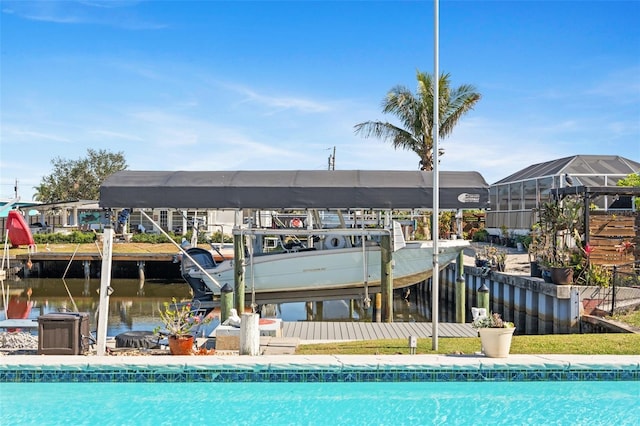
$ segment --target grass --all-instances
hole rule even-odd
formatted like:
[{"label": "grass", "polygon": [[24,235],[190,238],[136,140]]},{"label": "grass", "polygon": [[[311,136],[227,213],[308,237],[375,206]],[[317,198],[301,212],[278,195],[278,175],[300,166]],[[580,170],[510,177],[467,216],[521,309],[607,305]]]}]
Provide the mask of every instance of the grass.
[{"label": "grass", "polygon": [[[620,334],[579,334],[528,336],[513,336],[510,354],[571,354],[594,355],[640,355],[640,334]],[[306,355],[374,355],[409,354],[408,339],[388,339],[382,340],[300,345],[295,354]],[[417,354],[473,354],[480,351],[480,337],[476,338],[438,338],[438,351],[432,351],[432,339],[418,339]]]},{"label": "grass", "polygon": [[[638,310],[629,312],[616,314],[607,318],[617,321],[622,322],[629,325],[640,328],[640,310]],[[640,353],[640,349],[638,352]]]}]

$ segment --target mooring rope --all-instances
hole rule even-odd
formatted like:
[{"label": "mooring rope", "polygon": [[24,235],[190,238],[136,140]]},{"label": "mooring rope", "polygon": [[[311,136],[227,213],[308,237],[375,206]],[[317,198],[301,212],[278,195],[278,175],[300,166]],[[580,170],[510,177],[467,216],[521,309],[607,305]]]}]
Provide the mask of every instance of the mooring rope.
[{"label": "mooring rope", "polygon": [[62,277],[63,281],[64,280],[72,262],[80,246],[80,243],[79,243],[73,253],[71,258],[70,259],[68,264]]}]

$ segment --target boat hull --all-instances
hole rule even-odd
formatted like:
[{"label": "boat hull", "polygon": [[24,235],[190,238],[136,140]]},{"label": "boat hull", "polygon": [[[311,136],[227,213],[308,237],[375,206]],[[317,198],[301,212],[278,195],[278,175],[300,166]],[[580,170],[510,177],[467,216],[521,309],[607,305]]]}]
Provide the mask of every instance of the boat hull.
[{"label": "boat hull", "polygon": [[24,218],[19,212],[13,210],[8,212],[8,218],[6,226],[8,233],[8,237],[12,247],[27,246],[31,247],[36,245],[29,227]]},{"label": "boat hull", "polygon": [[[344,290],[362,289],[366,286],[371,288],[380,287],[381,267],[381,259],[380,246],[366,247],[366,257],[361,247],[324,250],[317,250],[259,256],[245,259],[245,291],[258,294],[277,293],[293,297],[293,293],[300,293],[304,294],[321,293],[329,294],[333,291],[338,294]],[[429,241],[420,242],[412,241],[393,253],[393,287],[400,288],[415,284],[431,277],[433,272],[433,243]],[[212,268],[205,268],[207,272],[220,286],[216,285],[206,274],[194,267],[182,272],[183,276],[194,290],[197,298],[201,298],[205,287],[215,295],[220,295],[220,287],[228,283],[233,289],[235,272],[233,261],[225,261]],[[439,267],[443,268],[456,259],[458,255],[469,243],[463,240],[448,240],[439,242]]]}]

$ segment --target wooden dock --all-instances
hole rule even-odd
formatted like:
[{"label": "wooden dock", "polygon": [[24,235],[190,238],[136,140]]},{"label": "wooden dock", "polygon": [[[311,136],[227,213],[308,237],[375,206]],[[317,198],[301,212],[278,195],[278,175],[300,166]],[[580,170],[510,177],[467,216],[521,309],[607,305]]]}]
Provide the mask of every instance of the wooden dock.
[{"label": "wooden dock", "polygon": [[[432,338],[432,322],[403,322],[385,323],[363,322],[317,322],[297,321],[295,322],[283,322],[282,336],[288,338],[296,338],[302,341],[320,340],[333,341],[358,340],[399,339],[407,339],[410,335],[419,338]],[[478,337],[477,330],[473,329],[470,323],[439,323],[438,328],[438,337]]]},{"label": "wooden dock", "polygon": [[[62,277],[64,272],[68,272],[67,278],[97,278],[101,269],[102,255],[97,252],[79,252],[75,253],[47,252],[38,252],[27,254],[17,254],[11,262],[14,266],[18,262],[20,270],[28,261],[32,265],[30,270],[23,270],[25,277],[56,278]],[[179,264],[174,263],[175,254],[169,253],[112,253],[113,270],[118,272],[118,278],[157,278],[181,280]]]},{"label": "wooden dock", "polygon": [[[87,252],[69,253],[45,252],[39,252],[28,254],[19,254],[15,256],[15,259],[21,262],[25,262],[30,259],[33,262],[45,261],[56,262],[63,262],[67,263],[73,259],[75,261],[102,261],[102,254],[95,252],[85,253]],[[171,262],[176,254],[168,253],[112,253],[112,261],[127,261],[131,262],[146,261]]]}]

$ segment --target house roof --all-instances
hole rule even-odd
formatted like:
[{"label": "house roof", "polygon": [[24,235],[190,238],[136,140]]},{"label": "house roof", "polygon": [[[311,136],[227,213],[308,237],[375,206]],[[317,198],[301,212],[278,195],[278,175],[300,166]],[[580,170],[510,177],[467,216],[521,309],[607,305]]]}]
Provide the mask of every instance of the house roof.
[{"label": "house roof", "polygon": [[[136,171],[124,170],[116,173],[107,178],[100,187],[100,206],[106,208],[155,208],[266,209],[298,209],[307,208],[330,209],[366,208],[377,209],[412,208],[431,208],[433,199],[433,173],[417,171],[383,171],[361,170],[320,171],[308,170],[276,171]],[[466,171],[444,171],[438,173],[440,209],[472,209],[488,207],[488,184],[478,172]]]},{"label": "house roof", "polygon": [[640,172],[640,163],[619,156],[611,155],[575,155],[529,166],[511,175],[506,177],[492,185],[521,181],[531,179],[566,174],[579,180],[574,185],[595,186],[603,186],[602,176],[612,176],[623,177],[633,173]]}]

